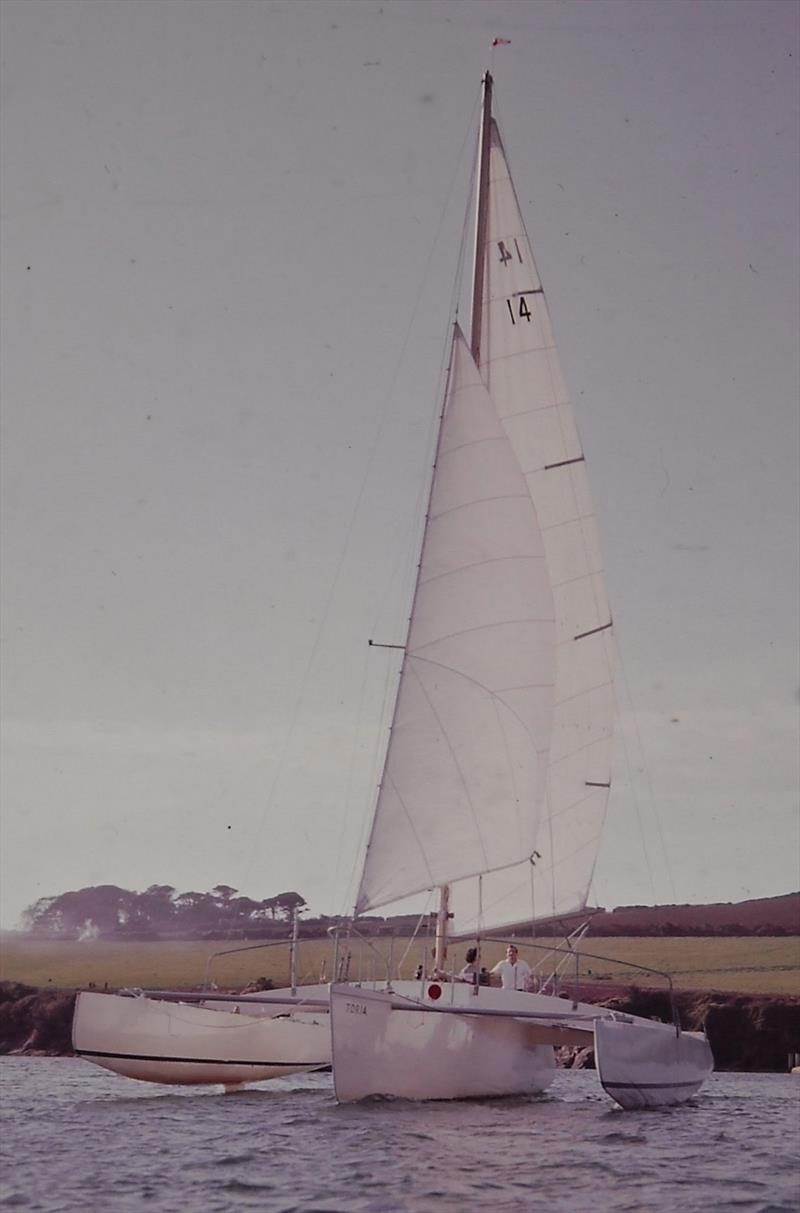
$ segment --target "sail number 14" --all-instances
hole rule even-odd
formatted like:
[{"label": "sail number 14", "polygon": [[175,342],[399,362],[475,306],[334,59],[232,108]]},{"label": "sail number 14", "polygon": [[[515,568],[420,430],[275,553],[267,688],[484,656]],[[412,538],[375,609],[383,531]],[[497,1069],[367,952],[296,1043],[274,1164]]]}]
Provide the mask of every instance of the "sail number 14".
[{"label": "sail number 14", "polygon": [[526,301],[524,294],[520,294],[518,308],[516,315],[511,297],[506,299],[507,306],[512,325],[517,324],[517,318],[530,322],[532,318],[532,314]]}]

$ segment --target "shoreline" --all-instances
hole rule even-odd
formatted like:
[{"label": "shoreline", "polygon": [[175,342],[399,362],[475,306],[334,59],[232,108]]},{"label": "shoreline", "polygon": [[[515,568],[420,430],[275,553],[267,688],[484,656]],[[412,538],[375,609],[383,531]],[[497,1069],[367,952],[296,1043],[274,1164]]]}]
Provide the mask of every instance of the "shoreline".
[{"label": "shoreline", "polygon": [[[682,1028],[689,1031],[705,1030],[713,1052],[716,1071],[778,1073],[789,1071],[789,1055],[800,1052],[800,996],[680,990],[675,993],[675,1006]],[[13,982],[0,982],[0,1056],[72,1056],[71,1029],[76,990],[41,989]],[[636,986],[592,989],[582,985],[579,994],[582,1001],[606,1004],[616,1010],[668,1022],[672,1019],[669,997],[664,991]],[[593,1064],[590,1050],[583,1049],[561,1055],[561,1064],[572,1067]]]}]

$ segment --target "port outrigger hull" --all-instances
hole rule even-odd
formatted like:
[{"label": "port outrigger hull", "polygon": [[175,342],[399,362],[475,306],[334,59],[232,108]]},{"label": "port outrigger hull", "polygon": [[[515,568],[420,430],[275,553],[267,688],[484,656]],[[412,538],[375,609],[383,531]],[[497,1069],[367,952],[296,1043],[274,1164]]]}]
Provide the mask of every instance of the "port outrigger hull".
[{"label": "port outrigger hull", "polygon": [[330,1065],[330,1035],[326,988],[321,1006],[299,1005],[288,991],[275,991],[268,1003],[262,998],[225,1001],[210,996],[201,1003],[140,995],[131,996],[86,992],[78,994],[73,1022],[73,1046],[76,1054],[122,1076],[151,1082],[188,1085],[219,1084],[234,1086],[316,1069]]}]

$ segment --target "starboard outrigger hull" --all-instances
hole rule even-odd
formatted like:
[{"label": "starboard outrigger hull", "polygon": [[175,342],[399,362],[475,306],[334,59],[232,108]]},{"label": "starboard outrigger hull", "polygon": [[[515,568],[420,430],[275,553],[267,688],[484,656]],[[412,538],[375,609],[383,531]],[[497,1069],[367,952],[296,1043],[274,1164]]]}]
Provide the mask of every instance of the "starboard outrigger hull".
[{"label": "starboard outrigger hull", "polygon": [[713,1069],[713,1057],[706,1038],[702,1033],[682,1032],[676,1026],[598,1019],[594,1026],[595,1061],[602,1086],[615,1102],[627,1110],[673,1105],[685,1102],[697,1093]]},{"label": "starboard outrigger hull", "polygon": [[196,1005],[140,996],[132,997],[84,991],[78,995],[73,1022],[73,1048],[78,1055],[121,1076],[158,1083],[192,1085],[208,1084],[239,1085],[316,1069],[330,1064],[330,1032],[326,1007],[301,1010],[290,1002],[265,1006],[244,1000],[232,1004]]}]

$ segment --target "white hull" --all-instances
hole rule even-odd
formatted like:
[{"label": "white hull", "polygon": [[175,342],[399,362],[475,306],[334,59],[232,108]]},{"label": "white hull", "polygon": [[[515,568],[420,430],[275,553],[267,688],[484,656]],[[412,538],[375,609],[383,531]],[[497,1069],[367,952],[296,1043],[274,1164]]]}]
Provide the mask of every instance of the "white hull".
[{"label": "white hull", "polygon": [[132,997],[83,992],[78,995],[73,1023],[73,1047],[78,1055],[125,1077],[167,1084],[213,1084],[238,1085],[320,1068],[331,1063],[329,1016],[325,1008],[300,1010],[292,1002],[267,1006],[244,999],[234,1004],[219,1002],[202,1005],[165,1001],[141,996]]},{"label": "white hull", "polygon": [[[406,993],[419,1000],[421,983],[399,982],[390,994],[351,986],[331,987],[331,1021],[335,1095],[339,1102],[349,1102],[373,1096],[390,1096],[414,1100],[439,1100],[525,1094],[542,1091],[551,1083],[556,1068],[552,1043],[539,1043],[537,1026],[510,1017],[482,1016],[426,1010],[424,1003],[409,1010],[394,1008],[398,997]],[[448,988],[463,997],[465,1007],[472,1007],[476,997],[467,986]],[[503,996],[504,991],[481,991],[481,995]],[[512,999],[526,996],[510,993]]]},{"label": "white hull", "polygon": [[713,1057],[705,1036],[700,1033],[679,1032],[673,1027],[640,1021],[630,1023],[601,1019],[595,1023],[595,1062],[604,1089],[625,1110],[673,1105],[685,1102],[697,1093],[713,1069]]},{"label": "white hull", "polygon": [[331,1023],[334,1084],[337,1101],[348,1102],[378,1095],[420,1100],[472,1098],[534,1093],[548,1088],[555,1068],[553,1047],[562,1044],[594,1045],[602,1086],[625,1109],[681,1103],[695,1094],[713,1069],[712,1053],[703,1034],[678,1032],[675,1027],[552,996],[480,987],[477,993],[469,985],[413,982],[398,982],[387,992],[347,984],[331,986]]}]

